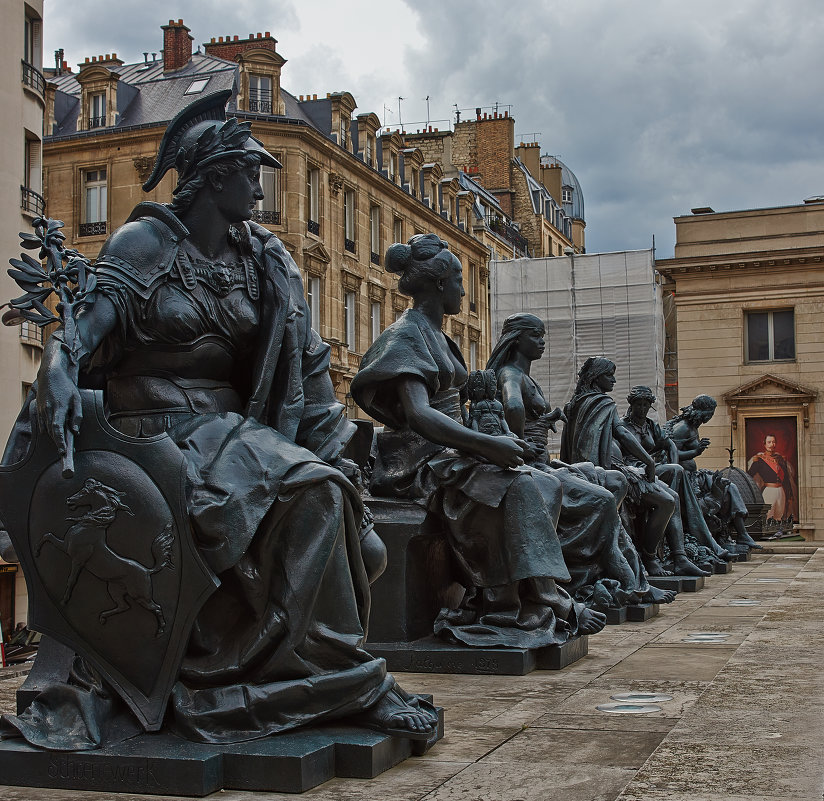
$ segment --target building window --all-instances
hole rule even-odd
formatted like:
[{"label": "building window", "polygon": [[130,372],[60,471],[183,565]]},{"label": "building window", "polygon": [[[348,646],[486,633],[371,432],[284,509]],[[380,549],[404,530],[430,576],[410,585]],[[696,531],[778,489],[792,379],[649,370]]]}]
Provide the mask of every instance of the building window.
[{"label": "building window", "polygon": [[192,81],[184,93],[186,95],[199,94],[204,90],[210,79],[208,78],[200,78]]},{"label": "building window", "polygon": [[281,170],[267,165],[260,165],[260,181],[264,194],[264,198],[258,201],[252,217],[256,222],[269,225],[277,225],[281,222],[280,199],[280,178]]},{"label": "building window", "polygon": [[43,329],[35,323],[30,321],[23,321],[20,326],[20,339],[27,344],[43,347],[44,337]]},{"label": "building window", "polygon": [[573,202],[573,192],[572,188],[568,186],[564,186],[562,189],[562,203],[568,204]]},{"label": "building window", "polygon": [[339,133],[339,144],[346,149],[348,146],[348,136],[350,121],[348,117],[341,115]]},{"label": "building window", "polygon": [[461,335],[457,333],[451,335],[452,339],[456,345],[459,351],[461,351],[461,346],[462,344],[461,339]]},{"label": "building window", "polygon": [[364,163],[372,168],[373,165],[373,144],[372,137],[366,133],[365,137],[364,156]]},{"label": "building window", "polygon": [[419,171],[415,169],[412,169],[411,174],[412,178],[411,189],[411,193],[413,197],[417,198],[418,196],[420,184]]},{"label": "building window", "polygon": [[96,93],[89,96],[89,129],[101,127],[105,127],[106,123],[105,102],[105,93]]},{"label": "building window", "polygon": [[307,303],[309,311],[310,321],[310,325],[316,332],[320,333],[320,328],[321,322],[320,315],[321,293],[321,278],[314,276],[309,276],[307,283]]},{"label": "building window", "polygon": [[745,313],[746,343],[746,358],[747,362],[770,361],[786,361],[795,359],[794,316],[793,309],[768,311],[753,311]]},{"label": "building window", "polygon": [[404,243],[403,234],[403,222],[401,218],[395,217],[393,223],[393,242],[398,243]]},{"label": "building window", "polygon": [[23,60],[28,64],[37,67],[43,62],[40,53],[41,27],[41,21],[26,14],[24,22],[24,47]]},{"label": "building window", "polygon": [[268,114],[272,114],[272,82],[271,77],[251,74],[249,77],[249,111]]},{"label": "building window", "polygon": [[373,204],[370,208],[370,261],[375,264],[380,264],[380,252],[381,248],[380,237],[380,207]]},{"label": "building window", "polygon": [[344,296],[344,324],[345,344],[350,350],[355,350],[356,338],[356,293],[353,291],[345,291]]},{"label": "building window", "polygon": [[394,182],[397,172],[397,155],[395,152],[391,152],[389,162],[389,179]]},{"label": "building window", "polygon": [[477,341],[470,341],[469,352],[469,370],[474,371],[478,369],[477,364]]},{"label": "building window", "polygon": [[320,180],[320,170],[317,168],[309,167],[307,171],[306,207],[307,225],[308,232],[319,236],[319,202]]},{"label": "building window", "polygon": [[477,312],[476,298],[477,296],[477,266],[471,262],[469,263],[468,278],[468,285],[467,292],[470,312]]},{"label": "building window", "polygon": [[355,214],[355,194],[354,190],[348,189],[344,191],[344,218],[345,250],[352,253],[356,253]]},{"label": "building window", "polygon": [[381,322],[382,304],[377,301],[373,301],[370,306],[370,344],[374,343],[380,334],[381,332]]},{"label": "building window", "polygon": [[81,178],[83,187],[82,198],[81,220],[79,228],[79,236],[101,235],[106,233],[107,207],[107,172],[105,167],[82,171]]}]

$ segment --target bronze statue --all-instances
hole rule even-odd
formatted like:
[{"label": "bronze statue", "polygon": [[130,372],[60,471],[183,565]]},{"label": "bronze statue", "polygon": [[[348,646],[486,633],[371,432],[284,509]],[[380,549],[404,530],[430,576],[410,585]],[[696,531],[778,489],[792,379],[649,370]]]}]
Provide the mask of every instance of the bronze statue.
[{"label": "bronze statue", "polygon": [[735,543],[730,543],[730,548],[745,550],[761,547],[750,536],[744,524],[747,514],[746,506],[737,487],[721,476],[720,472],[697,467],[695,460],[710,445],[710,440],[699,436],[699,427],[713,418],[717,403],[715,399],[707,395],[699,395],[677,415],[666,423],[665,430],[676,446],[678,457],[702,510],[702,520],[690,530],[700,544],[710,549],[717,558],[727,560],[731,558],[729,549],[718,542],[705,521],[717,516],[722,525],[718,535],[725,535],[728,528],[734,532]]},{"label": "bronze statue", "polygon": [[567,421],[559,407],[551,411],[540,387],[530,375],[531,363],[542,357],[545,346],[545,327],[541,319],[527,312],[510,316],[504,321],[501,336],[490,357],[486,368],[496,370],[500,394],[510,429],[531,444],[527,462],[535,469],[546,472],[562,482],[564,497],[558,529],[565,560],[572,576],[570,591],[579,599],[590,603],[607,596],[609,606],[617,607],[644,602],[671,602],[676,593],[649,586],[636,549],[621,524],[618,510],[628,490],[628,481],[621,472],[581,459],[573,464],[549,460],[547,451],[548,433],[558,421]]},{"label": "bronze statue", "polygon": [[487,434],[462,425],[460,387],[467,381],[467,369],[458,347],[442,331],[443,316],[458,313],[463,295],[461,264],[435,234],[414,235],[408,244],[395,243],[386,252],[385,269],[399,275],[399,290],[412,297],[414,306],[383,332],[365,354],[350,390],[360,407],[387,427],[377,438],[377,454],[370,490],[374,496],[420,499],[444,522],[449,550],[466,591],[459,605],[441,611],[433,628],[437,634],[472,647],[503,646],[532,649],[560,643],[577,633],[593,634],[605,625],[605,616],[574,601],[557,583],[570,580],[556,530],[563,494],[561,481],[545,473],[521,469],[530,447],[522,440]]},{"label": "bronze statue", "polygon": [[565,407],[564,412],[568,420],[562,436],[561,458],[567,461],[590,460],[599,465],[622,470],[629,483],[628,502],[634,509],[636,535],[644,564],[650,575],[661,576],[670,574],[659,561],[658,552],[665,535],[670,546],[675,572],[681,575],[709,575],[687,558],[683,542],[684,538],[678,494],[657,478],[655,461],[632,430],[619,417],[615,402],[608,394],[615,385],[615,363],[603,357],[589,357],[579,371],[579,380],[572,398]]},{"label": "bronze statue", "polygon": [[[329,348],[310,327],[299,270],[277,236],[250,221],[255,203],[261,198],[260,165],[281,166],[251,134],[249,123],[225,118],[226,91],[189,104],[169,125],[145,190],[152,189],[172,166],[179,176],[172,204],[141,203],[102,247],[83,305],[64,311],[65,325],[46,343],[33,400],[25,404],[3,460],[11,466],[25,456],[35,423],[67,457],[74,441],[91,424],[108,426],[121,450],[109,453],[112,464],[142,441],[166,448],[158,468],[178,460],[184,473],[170,472],[184,493],[183,525],[135,532],[146,539],[147,556],[127,560],[105,544],[105,527],[153,511],[150,499],[130,496],[118,486],[128,478],[87,479],[66,504],[82,511],[59,531],[44,532],[32,560],[59,560],[60,569],[73,571],[63,599],[69,613],[86,617],[88,638],[121,625],[121,649],[133,649],[129,626],[154,625],[159,647],[171,636],[153,598],[181,567],[169,554],[179,553],[179,537],[190,538],[218,586],[198,611],[175,672],[167,719],[175,732],[189,739],[219,743],[245,741],[337,718],[404,737],[430,739],[437,723],[432,706],[401,691],[381,661],[362,649],[369,610],[369,572],[364,553],[379,565],[381,546],[373,531],[359,542],[363,505],[358,491],[338,468],[353,428],[335,398],[328,372]],[[22,714],[4,720],[32,743],[50,748],[79,749],[103,746],[119,731],[112,721],[129,715],[104,674],[78,657],[68,681],[48,689]],[[89,592],[102,592],[107,582],[116,607],[109,610],[83,607]],[[89,388],[103,390],[108,418],[99,424],[86,400]]]}]

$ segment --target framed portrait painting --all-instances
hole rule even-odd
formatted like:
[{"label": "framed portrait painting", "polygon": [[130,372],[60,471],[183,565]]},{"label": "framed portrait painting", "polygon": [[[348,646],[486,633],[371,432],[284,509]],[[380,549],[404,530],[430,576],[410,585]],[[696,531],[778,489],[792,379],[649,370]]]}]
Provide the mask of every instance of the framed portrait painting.
[{"label": "framed portrait painting", "polygon": [[798,459],[797,416],[781,417],[747,417],[745,424],[747,471],[761,490],[765,502],[772,506],[767,514],[767,520],[799,522]]}]

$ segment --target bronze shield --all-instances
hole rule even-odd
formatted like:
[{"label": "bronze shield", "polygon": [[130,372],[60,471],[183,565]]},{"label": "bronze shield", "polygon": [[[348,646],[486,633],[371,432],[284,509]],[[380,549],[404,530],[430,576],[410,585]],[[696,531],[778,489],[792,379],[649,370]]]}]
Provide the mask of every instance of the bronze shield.
[{"label": "bronze shield", "polygon": [[185,504],[185,461],[179,449],[166,434],[144,439],[129,438],[111,427],[104,417],[102,393],[83,390],[83,424],[75,442],[75,472],[72,478],[63,478],[61,460],[49,436],[34,431],[29,454],[17,464],[0,468],[0,513],[20,559],[29,591],[29,627],[55,638],[90,661],[121,696],[148,731],[159,730],[197,612],[219,583],[195,547]]}]

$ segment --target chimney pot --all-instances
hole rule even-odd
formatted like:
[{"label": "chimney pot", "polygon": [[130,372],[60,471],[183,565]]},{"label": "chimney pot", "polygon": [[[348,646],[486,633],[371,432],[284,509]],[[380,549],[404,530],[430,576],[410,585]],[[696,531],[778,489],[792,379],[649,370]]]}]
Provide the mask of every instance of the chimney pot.
[{"label": "chimney pot", "polygon": [[178,25],[183,25],[183,21],[182,18],[178,20]]},{"label": "chimney pot", "polygon": [[268,31],[265,32],[265,37],[268,38],[272,37],[271,36],[270,32]]},{"label": "chimney pot", "polygon": [[171,18],[168,22],[168,25],[172,26],[173,24],[174,26],[174,22]]},{"label": "chimney pot", "polygon": [[234,41],[238,41],[239,40],[239,36],[238,35],[234,35],[233,39]]},{"label": "chimney pot", "polygon": [[313,94],[313,98],[311,99],[316,100],[317,100],[317,94]]}]

